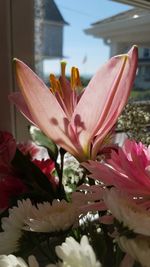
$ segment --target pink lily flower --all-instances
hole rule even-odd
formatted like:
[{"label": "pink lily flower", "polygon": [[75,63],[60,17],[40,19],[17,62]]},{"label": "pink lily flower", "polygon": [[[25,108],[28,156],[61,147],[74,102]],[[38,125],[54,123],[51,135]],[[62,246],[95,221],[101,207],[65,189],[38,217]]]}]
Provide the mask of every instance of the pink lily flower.
[{"label": "pink lily flower", "polygon": [[16,69],[18,82],[21,92],[20,94],[16,93],[10,96],[11,99],[25,116],[33,123],[37,125],[42,131],[58,145],[62,147],[80,161],[84,161],[88,159],[95,159],[97,154],[100,150],[102,144],[106,136],[114,125],[123,108],[126,103],[132,87],[136,72],[137,66],[137,47],[133,46],[131,50],[126,54],[113,57],[101,68],[91,80],[86,88],[82,93],[78,94],[77,90],[80,86],[79,73],[76,68],[72,68],[71,83],[65,79],[65,67],[62,65],[62,75],[58,81],[53,74],[50,76],[51,84],[51,90],[49,90],[33,71],[22,62],[16,59]]},{"label": "pink lily flower", "polygon": [[[149,198],[150,192],[150,145],[148,148],[140,142],[140,143],[126,139],[122,148],[120,147],[117,152],[114,150],[112,150],[111,157],[110,159],[107,159],[105,163],[102,163],[94,161],[89,161],[82,164],[90,173],[89,177],[94,179],[99,180],[108,186],[114,186],[120,190],[121,190],[133,197],[140,197],[141,201],[144,206],[150,207],[150,202]],[[145,197],[145,202],[144,200]]]}]

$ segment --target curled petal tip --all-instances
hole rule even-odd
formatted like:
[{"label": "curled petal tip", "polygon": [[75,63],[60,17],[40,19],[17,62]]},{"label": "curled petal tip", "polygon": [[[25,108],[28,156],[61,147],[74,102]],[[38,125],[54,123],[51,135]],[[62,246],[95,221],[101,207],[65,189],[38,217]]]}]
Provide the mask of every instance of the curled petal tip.
[{"label": "curled petal tip", "polygon": [[137,54],[138,54],[138,46],[137,45],[133,45],[131,49],[130,49],[128,53],[129,55],[134,53]]},{"label": "curled petal tip", "polygon": [[15,66],[16,66],[17,60],[17,58],[13,58],[13,61],[12,61],[14,65]]},{"label": "curled petal tip", "polygon": [[117,55],[113,57],[117,58],[121,57],[125,59],[126,59],[133,54],[133,53],[137,55],[138,53],[138,46],[137,45],[133,45],[129,51],[128,53]]},{"label": "curled petal tip", "polygon": [[28,66],[21,60],[17,58],[13,58],[13,62],[19,66],[20,65],[21,67],[21,65],[28,68]]},{"label": "curled petal tip", "polygon": [[13,63],[16,63],[21,62],[19,59],[15,58],[13,58]]},{"label": "curled petal tip", "polygon": [[21,61],[19,59],[15,58],[13,58],[13,63],[16,70],[18,69],[18,66]]},{"label": "curled petal tip", "polygon": [[12,64],[13,64],[14,68],[15,72],[17,68],[17,58],[13,58]]}]

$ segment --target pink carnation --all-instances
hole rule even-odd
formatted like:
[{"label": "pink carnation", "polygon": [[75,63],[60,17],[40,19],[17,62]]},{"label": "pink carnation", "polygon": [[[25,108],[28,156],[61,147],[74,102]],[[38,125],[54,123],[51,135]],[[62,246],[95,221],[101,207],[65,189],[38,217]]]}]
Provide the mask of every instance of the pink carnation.
[{"label": "pink carnation", "polygon": [[150,192],[150,145],[148,148],[140,142],[140,143],[126,139],[122,148],[119,148],[117,152],[113,150],[111,154],[111,158],[106,160],[106,162],[100,163],[95,161],[89,161],[82,165],[91,173],[89,176],[94,179],[99,180],[108,186],[114,186],[119,189],[124,191],[133,196],[138,196],[140,197],[149,196]]}]

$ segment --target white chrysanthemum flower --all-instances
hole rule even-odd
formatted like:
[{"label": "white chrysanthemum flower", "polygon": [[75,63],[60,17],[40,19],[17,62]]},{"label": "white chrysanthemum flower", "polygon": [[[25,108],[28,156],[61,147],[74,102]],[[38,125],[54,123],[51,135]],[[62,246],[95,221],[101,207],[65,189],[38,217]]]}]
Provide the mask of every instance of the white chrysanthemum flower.
[{"label": "white chrysanthemum flower", "polygon": [[19,231],[16,230],[16,232],[13,228],[13,231],[9,231],[3,232],[0,233],[0,254],[8,254],[18,251],[19,247],[19,239],[21,238],[22,234],[21,230]]},{"label": "white chrysanthemum flower", "polygon": [[[0,267],[39,267],[39,265],[34,255],[29,256],[28,261],[28,265],[21,257],[17,257],[11,254],[10,255],[6,256],[8,255],[0,255]],[[48,265],[45,267],[49,267],[51,265]]]},{"label": "white chrysanthemum flower", "polygon": [[57,246],[56,248],[56,252],[58,256],[62,261],[62,263],[60,263],[57,265],[55,266],[66,267],[78,267],[76,266],[85,267],[99,267],[102,265],[96,259],[95,253],[94,253],[93,249],[89,243],[87,236],[83,236],[81,239],[80,243],[79,243],[73,238],[72,237],[66,238],[66,241],[61,246]]},{"label": "white chrysanthemum flower", "polygon": [[118,243],[122,250],[130,255],[134,260],[138,261],[141,265],[141,266],[145,267],[149,267],[150,265],[150,238],[148,237],[142,236],[140,235],[133,239],[129,239],[124,236],[122,236],[117,239]]},{"label": "white chrysanthemum flower", "polygon": [[67,203],[66,201],[62,200],[63,201],[54,200],[52,204],[46,202],[41,204],[37,204],[37,207],[33,205],[29,199],[21,201],[18,201],[18,206],[11,209],[9,209],[9,216],[2,219],[2,226],[3,232],[0,233],[0,254],[9,254],[15,252],[19,249],[19,242],[24,230],[27,230],[41,232],[54,232],[68,229],[70,227],[77,221],[78,217],[78,211],[77,206],[71,203]]},{"label": "white chrysanthemum flower", "polygon": [[32,212],[32,216],[28,218],[25,222],[26,222],[26,227],[25,225],[24,229],[27,230],[38,232],[51,232],[62,231],[67,229],[74,225],[78,218],[78,211],[77,206],[72,203],[68,203],[64,200],[60,201],[58,200],[54,200],[52,204],[45,202],[41,204],[37,204],[37,208],[35,206]]},{"label": "white chrysanthemum flower", "polygon": [[1,220],[3,232],[0,233],[0,254],[9,254],[17,251],[19,247],[19,241],[22,235],[22,229],[24,225],[24,220],[31,216],[32,212],[32,204],[30,200],[28,199],[27,200],[19,201],[18,202],[18,207],[14,207],[10,209],[9,210],[9,216],[7,217],[2,218],[2,220]]},{"label": "white chrysanthemum flower", "polygon": [[145,210],[141,207],[136,204],[126,196],[121,193],[117,190],[117,189],[113,188],[111,189],[106,191],[104,195],[104,200],[106,205],[111,212],[114,217],[120,222],[122,222],[124,226],[129,228],[129,229],[135,231],[133,232],[145,235],[150,236],[150,212]]}]

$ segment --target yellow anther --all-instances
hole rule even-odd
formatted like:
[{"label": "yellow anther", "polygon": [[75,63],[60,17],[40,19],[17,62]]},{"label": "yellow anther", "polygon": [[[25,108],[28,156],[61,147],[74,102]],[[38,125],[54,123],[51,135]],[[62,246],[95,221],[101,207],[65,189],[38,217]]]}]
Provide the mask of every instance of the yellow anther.
[{"label": "yellow anther", "polygon": [[76,82],[75,75],[75,67],[72,67],[71,72],[71,88],[74,90],[76,86],[75,80]]},{"label": "yellow anther", "polygon": [[74,67],[72,67],[71,72],[71,87],[73,90],[77,88],[81,87],[81,84],[79,72],[78,68]]},{"label": "yellow anther", "polygon": [[63,61],[61,63],[61,75],[64,79],[65,77],[65,73],[66,67],[66,63],[67,62]]},{"label": "yellow anther", "polygon": [[57,90],[57,80],[54,74],[50,74],[49,78],[50,82],[51,89],[54,94]]},{"label": "yellow anther", "polygon": [[54,74],[50,74],[49,80],[50,79],[51,90],[54,95],[56,92],[60,94],[62,98],[63,95],[61,85],[59,81],[55,76]]},{"label": "yellow anther", "polygon": [[76,68],[76,77],[77,85],[78,87],[82,87],[82,86],[80,78],[79,70],[80,69]]}]

